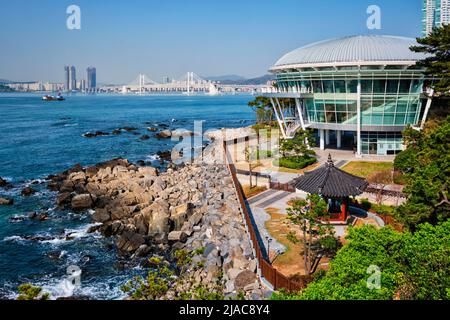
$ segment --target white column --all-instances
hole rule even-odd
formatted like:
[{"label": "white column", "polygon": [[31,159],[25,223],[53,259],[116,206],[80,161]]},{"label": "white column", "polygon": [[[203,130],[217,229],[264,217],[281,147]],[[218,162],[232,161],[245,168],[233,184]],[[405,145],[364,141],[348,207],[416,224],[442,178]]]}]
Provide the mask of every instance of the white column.
[{"label": "white column", "polygon": [[303,112],[300,99],[298,98],[295,99],[297,110],[298,114],[299,112],[299,117],[302,129],[302,130],[306,130],[305,125],[303,117]]},{"label": "white column", "polygon": [[325,150],[325,130],[323,129],[319,129],[320,139],[320,148],[321,150]]},{"label": "white column", "polygon": [[359,78],[358,82],[357,91],[357,151],[356,156],[361,158],[362,154],[362,150],[361,131],[361,85],[361,81]]},{"label": "white column", "polygon": [[426,121],[431,105],[434,93],[434,90],[432,89],[431,88],[424,112],[421,123],[420,128],[422,130],[424,128]]},{"label": "white column", "polygon": [[330,143],[330,137],[329,130],[325,130],[325,144],[327,147]]},{"label": "white column", "polygon": [[341,130],[337,130],[336,133],[337,145],[337,149],[340,149],[342,146],[342,132]]},{"label": "white column", "polygon": [[274,110],[275,115],[281,131],[281,133],[284,139],[288,138],[286,136],[286,134],[283,125],[283,124],[279,116],[277,108],[277,104],[275,102],[273,98],[270,98],[271,103]]}]

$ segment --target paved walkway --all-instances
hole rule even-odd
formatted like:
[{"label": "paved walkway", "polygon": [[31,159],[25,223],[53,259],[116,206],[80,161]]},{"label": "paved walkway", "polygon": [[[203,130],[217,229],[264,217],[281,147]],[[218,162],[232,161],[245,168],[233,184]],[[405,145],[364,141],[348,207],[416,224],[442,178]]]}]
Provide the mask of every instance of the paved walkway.
[{"label": "paved walkway", "polygon": [[286,247],[273,238],[268,231],[265,224],[271,217],[266,211],[267,208],[273,208],[278,209],[280,214],[287,214],[286,207],[287,207],[286,203],[291,199],[301,197],[306,197],[306,194],[300,193],[293,193],[271,189],[249,199],[248,200],[253,217],[255,223],[262,240],[262,245],[267,253],[268,238],[272,239],[270,246],[270,251],[275,251],[282,252],[286,251]]}]

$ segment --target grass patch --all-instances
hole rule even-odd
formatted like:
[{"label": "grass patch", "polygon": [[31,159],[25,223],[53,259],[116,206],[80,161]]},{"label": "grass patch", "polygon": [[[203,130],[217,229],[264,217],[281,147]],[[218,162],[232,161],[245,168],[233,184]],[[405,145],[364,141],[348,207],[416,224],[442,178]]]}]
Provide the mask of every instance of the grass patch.
[{"label": "grass patch", "polygon": [[246,185],[242,186],[246,198],[250,198],[259,194],[267,190],[267,187],[265,186],[256,186],[252,188],[251,189],[249,185]]},{"label": "grass patch", "polygon": [[387,170],[393,170],[393,163],[389,162],[373,162],[353,161],[342,167],[342,170],[349,173],[363,178],[367,178],[377,172]]}]

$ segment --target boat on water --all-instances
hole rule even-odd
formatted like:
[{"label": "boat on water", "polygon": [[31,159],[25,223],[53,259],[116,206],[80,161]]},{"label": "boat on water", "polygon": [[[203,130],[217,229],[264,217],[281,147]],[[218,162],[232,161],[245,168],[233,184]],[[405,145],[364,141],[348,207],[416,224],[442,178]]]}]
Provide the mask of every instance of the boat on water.
[{"label": "boat on water", "polygon": [[42,99],[44,101],[63,101],[66,99],[60,94],[62,93],[58,93],[58,95],[57,96],[47,95],[43,96]]}]

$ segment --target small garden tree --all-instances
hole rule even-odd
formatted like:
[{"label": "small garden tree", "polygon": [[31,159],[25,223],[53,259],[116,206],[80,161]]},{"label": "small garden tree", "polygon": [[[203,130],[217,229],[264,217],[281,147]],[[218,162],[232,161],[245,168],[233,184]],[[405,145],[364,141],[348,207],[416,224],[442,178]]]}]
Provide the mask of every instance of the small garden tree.
[{"label": "small garden tree", "polygon": [[306,274],[312,274],[315,270],[323,254],[337,251],[337,241],[334,237],[334,232],[332,226],[326,223],[321,219],[327,217],[328,215],[326,202],[319,195],[309,195],[306,200],[301,200],[297,199],[292,202],[291,207],[287,209],[289,219],[295,224],[300,226],[302,233],[304,249],[303,253],[304,257],[304,266]]}]

